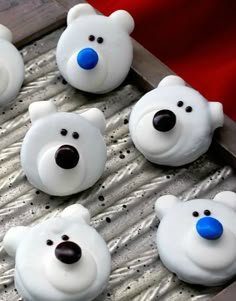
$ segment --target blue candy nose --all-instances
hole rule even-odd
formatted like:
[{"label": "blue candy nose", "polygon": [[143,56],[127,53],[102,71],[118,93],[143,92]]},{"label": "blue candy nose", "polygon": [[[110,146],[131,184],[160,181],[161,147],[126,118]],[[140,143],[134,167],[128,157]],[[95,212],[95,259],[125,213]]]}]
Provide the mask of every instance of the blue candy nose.
[{"label": "blue candy nose", "polygon": [[223,233],[223,227],[221,223],[216,219],[211,217],[204,217],[200,219],[199,219],[196,225],[196,229],[199,235],[203,238],[210,240],[215,240],[220,238]]},{"label": "blue candy nose", "polygon": [[77,62],[80,67],[86,70],[90,70],[94,68],[97,64],[99,59],[98,56],[97,52],[94,49],[90,48],[84,48],[78,53],[77,58]]}]

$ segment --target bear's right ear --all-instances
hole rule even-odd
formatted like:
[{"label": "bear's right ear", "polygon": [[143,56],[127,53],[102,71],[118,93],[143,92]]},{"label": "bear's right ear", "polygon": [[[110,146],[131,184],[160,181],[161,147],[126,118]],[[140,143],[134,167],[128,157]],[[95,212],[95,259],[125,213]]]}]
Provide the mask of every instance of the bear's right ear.
[{"label": "bear's right ear", "polygon": [[7,27],[1,24],[0,25],[0,39],[7,40],[7,41],[12,42],[13,38],[12,33]]},{"label": "bear's right ear", "polygon": [[75,221],[76,221],[79,219],[88,224],[90,223],[90,214],[88,210],[83,206],[79,204],[74,204],[69,206],[63,210],[60,216],[63,217],[67,217]]},{"label": "bear's right ear", "polygon": [[79,114],[91,123],[100,130],[101,133],[104,134],[106,127],[106,122],[105,117],[102,111],[96,108],[91,108]]},{"label": "bear's right ear", "polygon": [[67,25],[71,24],[74,21],[79,17],[83,15],[91,15],[96,14],[95,10],[94,9],[91,5],[83,3],[81,4],[76,5],[69,10],[67,17]]},{"label": "bear's right ear", "polygon": [[15,257],[17,248],[22,240],[22,239],[29,230],[31,228],[22,226],[16,226],[18,227],[14,227],[8,230],[3,239],[3,246],[5,250],[11,257]]},{"label": "bear's right ear", "polygon": [[181,202],[176,196],[172,195],[164,195],[157,199],[157,200],[155,204],[155,209],[157,217],[161,220],[164,216],[169,210],[172,210],[172,208]]},{"label": "bear's right ear", "polygon": [[214,200],[223,204],[229,207],[235,211],[236,211],[236,193],[231,191],[223,191],[219,193],[214,197]]},{"label": "bear's right ear", "polygon": [[158,87],[171,86],[186,86],[186,82],[180,77],[175,75],[170,75],[165,77],[159,82]]},{"label": "bear's right ear", "polygon": [[114,12],[108,17],[113,21],[113,22],[118,24],[121,27],[129,34],[131,34],[134,29],[135,25],[133,17],[126,11],[124,10],[118,10]]},{"label": "bear's right ear", "polygon": [[219,102],[208,102],[212,124],[213,129],[215,129],[219,127],[222,127],[224,123],[224,118],[223,105]]},{"label": "bear's right ear", "polygon": [[48,115],[56,112],[56,107],[52,101],[40,101],[32,103],[29,106],[29,113],[32,124],[33,123],[37,120],[44,117]]}]

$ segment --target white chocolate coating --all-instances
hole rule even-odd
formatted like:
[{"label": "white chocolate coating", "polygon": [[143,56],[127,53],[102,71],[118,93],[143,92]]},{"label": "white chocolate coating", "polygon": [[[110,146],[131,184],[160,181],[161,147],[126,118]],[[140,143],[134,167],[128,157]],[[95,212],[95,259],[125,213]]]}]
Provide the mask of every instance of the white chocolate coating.
[{"label": "white chocolate coating", "polygon": [[157,232],[157,246],[160,257],[165,266],[182,280],[190,283],[208,286],[215,286],[223,284],[232,278],[236,275],[236,193],[227,191],[217,194],[214,200],[202,199],[196,199],[185,202],[181,202],[176,196],[166,195],[159,198],[156,202],[155,209],[160,222]]},{"label": "white chocolate coating", "polygon": [[[129,72],[133,57],[133,51],[132,42],[129,34],[133,31],[134,25],[134,21],[130,14],[123,10],[116,11],[108,17],[96,14],[95,10],[88,4],[78,4],[70,9],[68,14],[67,21],[68,26],[61,36],[57,46],[56,57],[59,70],[68,83],[76,88],[87,92],[98,93],[105,93],[114,89],[121,84]],[[93,36],[93,38],[88,37]]]},{"label": "white chocolate coating", "polygon": [[19,92],[23,82],[24,78],[24,63],[22,58],[19,52],[16,48],[12,43],[12,34],[10,30],[6,27],[0,24],[0,106],[4,107],[11,105],[14,101]]},{"label": "white chocolate coating", "polygon": [[224,117],[223,113],[222,104],[218,102],[208,102],[200,93],[193,89],[186,86],[184,81],[179,76],[166,76],[159,84],[157,88],[145,94],[135,105],[131,113],[129,121],[129,128],[132,140],[138,150],[151,162],[162,165],[175,166],[179,166],[190,163],[198,158],[207,151],[211,143],[214,130],[219,127],[223,126]]},{"label": "white chocolate coating", "polygon": [[[111,268],[111,260],[109,251],[105,242],[96,230],[89,225],[90,217],[88,210],[81,205],[76,204],[68,207],[62,212],[61,216],[44,221],[33,227],[15,227],[10,229],[6,234],[3,241],[4,248],[9,255],[15,257],[15,285],[20,295],[27,301],[87,301],[92,300],[101,293],[107,284]],[[65,239],[63,235],[69,236]],[[50,240],[51,244],[46,243]]]},{"label": "white chocolate coating", "polygon": [[94,108],[80,114],[63,112],[57,112],[53,102],[46,101],[32,103],[29,107],[29,111],[32,123],[32,126],[27,133],[22,143],[21,156],[21,162],[23,170],[30,183],[37,188],[51,195],[63,196],[73,194],[91,187],[101,176],[104,170],[107,156],[106,153],[106,147],[102,135],[105,129],[105,119],[103,113],[99,110]]}]

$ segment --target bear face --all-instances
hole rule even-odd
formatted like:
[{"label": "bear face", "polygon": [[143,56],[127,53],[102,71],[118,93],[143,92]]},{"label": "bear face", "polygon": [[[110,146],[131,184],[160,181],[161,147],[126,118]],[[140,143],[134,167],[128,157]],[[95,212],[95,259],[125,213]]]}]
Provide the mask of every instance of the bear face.
[{"label": "bear face", "polygon": [[11,105],[14,101],[21,88],[24,78],[24,63],[22,58],[19,52],[12,43],[12,34],[10,30],[6,27],[0,24],[0,79],[1,77],[0,86],[0,105],[2,107]]},{"label": "bear face", "polygon": [[62,75],[73,87],[87,92],[98,93],[104,93],[112,90],[119,86],[128,74],[132,62],[133,54],[132,42],[129,34],[133,31],[134,25],[133,19],[129,13],[122,10],[116,11],[108,17],[97,15],[94,9],[88,4],[79,4],[70,9],[67,19],[68,26],[61,36],[58,43],[56,53],[57,64]]},{"label": "bear face", "polygon": [[186,86],[184,81],[180,78],[176,76],[168,76],[162,80],[157,88],[144,95],[136,104],[133,109],[130,116],[129,126],[131,137],[137,149],[151,162],[163,165],[178,166],[189,163],[195,160],[208,150],[211,143],[214,130],[218,127],[222,126],[224,118],[223,113],[222,104],[217,102],[209,102],[195,90]]},{"label": "bear face", "polygon": [[21,151],[21,165],[29,181],[32,185],[45,192],[52,195],[62,196],[76,193],[92,186],[101,176],[105,167],[106,159],[106,147],[102,135],[105,129],[105,119],[103,113],[97,109],[91,109],[81,114],[62,112],[57,112],[54,104],[48,100],[41,102],[36,102],[30,105],[29,110],[32,126],[26,135],[23,141]]},{"label": "bear face", "polygon": [[96,230],[89,225],[90,217],[88,210],[81,205],[76,204],[68,207],[62,212],[61,216],[44,221],[33,227],[19,227],[11,228],[6,234],[3,241],[4,248],[9,255],[15,257],[15,285],[20,295],[28,301],[88,301],[93,299],[100,294],[107,284],[111,268],[111,263],[110,254],[105,242]]},{"label": "bear face", "polygon": [[236,273],[236,194],[233,192],[226,191],[218,194],[213,200],[201,199],[197,199],[186,202],[182,202],[174,196],[170,195],[163,196],[158,199],[155,206],[157,215],[160,220],[160,224],[157,233],[157,247],[162,261],[169,270],[177,274],[180,279],[190,283],[211,286],[221,285],[233,277]]}]

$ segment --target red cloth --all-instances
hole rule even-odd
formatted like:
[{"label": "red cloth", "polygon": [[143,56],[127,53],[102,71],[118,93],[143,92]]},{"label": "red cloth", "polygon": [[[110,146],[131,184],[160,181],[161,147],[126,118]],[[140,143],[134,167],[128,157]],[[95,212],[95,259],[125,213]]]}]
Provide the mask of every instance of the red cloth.
[{"label": "red cloth", "polygon": [[230,0],[225,1],[221,0],[112,0],[89,0],[88,2],[103,13],[107,15],[118,9],[124,9],[131,13],[135,21],[136,26],[132,36],[151,52],[201,93],[209,100],[221,101],[224,105],[224,112],[229,116],[236,121],[235,88],[236,90],[236,0]]}]

